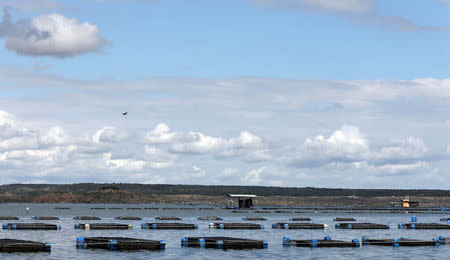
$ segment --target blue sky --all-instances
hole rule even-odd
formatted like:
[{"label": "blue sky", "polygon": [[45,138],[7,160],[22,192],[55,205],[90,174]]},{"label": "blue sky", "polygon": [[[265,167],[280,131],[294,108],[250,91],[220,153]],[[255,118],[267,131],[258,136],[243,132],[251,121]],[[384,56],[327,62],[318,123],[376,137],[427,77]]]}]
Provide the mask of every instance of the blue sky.
[{"label": "blue sky", "polygon": [[[448,47],[449,33],[445,31],[405,31],[391,30],[388,25],[361,24],[363,19],[349,14],[336,14],[272,8],[243,0],[227,1],[193,1],[58,1],[66,6],[60,13],[98,26],[103,37],[113,43],[100,54],[83,55],[74,59],[57,60],[42,58],[45,62],[59,64],[50,70],[62,75],[92,79],[98,78],[131,79],[152,76],[189,76],[215,78],[239,76],[252,76],[312,79],[401,79],[419,77],[446,77],[449,70],[448,59],[449,52]],[[450,5],[426,0],[409,1],[379,1],[373,11],[383,16],[397,16],[406,18],[417,25],[441,27],[449,26],[446,15],[450,10]],[[32,62],[28,57],[21,57],[2,49],[3,60],[9,64],[27,65]],[[14,18],[27,18],[41,14],[38,12],[23,12],[13,10]],[[133,66],[133,70],[124,70],[124,64]]]},{"label": "blue sky", "polygon": [[[80,1],[30,0],[0,1],[3,14],[0,31],[0,131],[0,166],[3,182],[52,182],[63,183],[93,181],[103,182],[180,183],[344,187],[429,188],[445,188],[450,178],[450,141],[446,134],[450,129],[450,82],[449,78],[450,0],[387,1],[383,0],[198,0],[192,1],[170,0],[84,0]],[[122,111],[129,111],[128,117],[121,116]]]}]

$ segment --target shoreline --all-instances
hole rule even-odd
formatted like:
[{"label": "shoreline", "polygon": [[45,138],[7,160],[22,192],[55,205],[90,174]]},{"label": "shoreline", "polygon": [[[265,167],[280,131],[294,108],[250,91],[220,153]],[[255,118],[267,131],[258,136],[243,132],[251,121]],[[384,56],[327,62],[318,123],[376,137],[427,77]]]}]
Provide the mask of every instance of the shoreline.
[{"label": "shoreline", "polygon": [[[105,196],[105,198],[95,200],[89,197],[67,196],[63,194],[59,195],[49,194],[51,195],[42,195],[35,197],[31,197],[27,200],[10,198],[7,200],[0,199],[0,203],[22,203],[45,204],[63,204],[67,203],[76,204],[153,204],[168,205],[172,204],[179,205],[227,205],[230,198],[223,196],[190,195],[186,194],[182,195],[162,195],[147,197],[142,197],[129,200],[125,198],[119,199],[111,200],[111,196]],[[255,199],[255,206],[302,206],[306,207],[310,206],[333,207],[383,207],[387,208],[391,207],[396,208],[391,204],[393,197],[359,197],[355,198],[341,197],[300,197],[278,196],[263,196]],[[450,197],[418,197],[413,197],[420,202],[419,207],[450,207]],[[397,200],[402,199],[399,196]]]},{"label": "shoreline", "polygon": [[196,185],[176,185],[154,184],[82,183],[78,184],[13,184],[0,186],[0,203],[90,203],[113,204],[169,204],[192,205],[198,204],[207,205],[227,205],[231,198],[226,194],[254,194],[258,196],[254,201],[257,206],[283,205],[290,206],[296,205],[307,206],[352,206],[356,207],[371,206],[378,206],[387,207],[398,206],[399,202],[407,196],[419,202],[419,207],[450,207],[450,190],[399,190],[377,189],[343,189],[279,187],[251,186],[218,186]]}]

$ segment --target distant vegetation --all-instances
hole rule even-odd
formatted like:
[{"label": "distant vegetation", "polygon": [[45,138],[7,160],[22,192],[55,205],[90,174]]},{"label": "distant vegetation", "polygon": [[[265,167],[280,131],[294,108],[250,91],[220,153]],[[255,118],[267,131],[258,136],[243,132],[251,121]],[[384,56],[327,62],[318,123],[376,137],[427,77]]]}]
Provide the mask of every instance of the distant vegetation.
[{"label": "distant vegetation", "polygon": [[224,197],[228,194],[236,193],[241,194],[255,194],[259,196],[272,197],[280,196],[283,197],[343,197],[347,196],[368,197],[395,197],[403,196],[434,197],[450,197],[450,190],[438,190],[412,189],[408,190],[398,189],[338,189],[303,187],[305,188],[283,187],[253,186],[216,186],[194,185],[138,184],[113,183],[109,184],[87,183],[81,183],[79,184],[13,184],[0,186],[0,202],[47,202],[62,203],[66,202],[77,203],[136,203],[159,202],[162,196],[171,195],[175,195],[179,196],[186,195],[190,196],[195,195],[203,196]]}]

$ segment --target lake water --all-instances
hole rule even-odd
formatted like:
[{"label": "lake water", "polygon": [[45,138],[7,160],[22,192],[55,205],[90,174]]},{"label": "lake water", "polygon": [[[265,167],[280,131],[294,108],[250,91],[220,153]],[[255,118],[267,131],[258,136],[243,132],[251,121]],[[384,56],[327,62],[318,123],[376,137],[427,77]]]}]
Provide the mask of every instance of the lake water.
[{"label": "lake water", "polygon": [[[19,221],[1,221],[2,223],[15,222],[35,222],[61,224],[62,230],[40,230],[36,231],[16,230],[1,230],[0,238],[11,238],[47,242],[51,243],[52,249],[50,253],[0,253],[0,258],[17,259],[138,259],[147,259],[151,258],[162,259],[225,259],[248,258],[284,259],[288,258],[321,259],[450,259],[450,245],[445,245],[433,247],[411,247],[365,246],[358,248],[318,248],[282,247],[282,237],[287,236],[293,239],[304,239],[321,238],[328,236],[337,239],[350,241],[356,238],[361,240],[361,236],[368,236],[372,238],[397,238],[405,236],[410,238],[430,240],[439,236],[450,237],[450,230],[406,230],[397,228],[398,223],[406,223],[410,221],[412,214],[339,213],[306,213],[302,214],[286,213],[236,213],[214,206],[214,210],[199,210],[203,207],[209,208],[212,206],[164,205],[157,205],[73,204],[0,204],[0,215],[21,217]],[[84,237],[99,236],[119,236],[166,241],[166,249],[161,251],[128,251],[124,252],[103,250],[80,250],[75,247],[76,237]],[[181,238],[187,236],[226,236],[265,240],[269,242],[269,247],[265,249],[239,250],[232,250],[189,248],[181,247],[180,242]],[[250,221],[254,223],[261,223],[265,225],[265,229],[259,230],[230,230],[210,229],[208,225],[211,221],[203,221],[197,220],[197,216],[222,216],[225,222],[243,222],[242,217],[247,216],[261,216],[266,217],[268,221]],[[140,224],[144,222],[155,222],[155,216],[178,216],[183,218],[183,223],[194,223],[198,225],[198,230],[157,230],[141,229]],[[297,216],[313,218],[312,223],[328,224],[329,228],[325,230],[294,230],[272,229],[271,224],[277,222],[289,222],[289,218]],[[370,222],[390,225],[392,229],[382,230],[347,230],[335,229],[334,217],[354,217],[360,222]],[[134,229],[128,230],[82,230],[74,229],[74,223],[94,223],[96,222],[112,222],[132,224]],[[442,214],[416,214],[419,222],[428,222],[443,223],[440,218],[450,216]],[[58,221],[33,221],[30,216],[57,216],[62,219]],[[73,220],[73,216],[89,216],[100,216],[102,221],[83,221]],[[117,221],[113,218],[117,216],[139,216],[145,219],[137,221]],[[195,208],[195,210],[163,210],[162,208]],[[141,208],[159,208],[158,210],[152,209],[127,210],[126,207]],[[25,215],[25,206],[31,206],[30,215]],[[71,209],[55,209],[55,207],[68,207]],[[103,207],[107,209],[92,209],[96,207]],[[124,209],[108,209],[118,207]]]}]

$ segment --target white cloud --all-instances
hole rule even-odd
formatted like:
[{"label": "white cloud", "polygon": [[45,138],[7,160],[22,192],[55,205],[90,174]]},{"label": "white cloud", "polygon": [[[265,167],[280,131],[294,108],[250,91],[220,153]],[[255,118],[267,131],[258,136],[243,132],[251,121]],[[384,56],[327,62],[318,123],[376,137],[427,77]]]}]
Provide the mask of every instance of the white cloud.
[{"label": "white cloud", "polygon": [[[446,151],[449,144],[445,139],[449,130],[450,79],[379,80],[357,81],[315,81],[257,78],[230,78],[218,80],[195,78],[152,78],[135,81],[78,80],[0,65],[0,100],[1,108],[15,115],[0,110],[0,164],[3,182],[45,180],[52,182],[104,181],[151,182],[153,176],[159,176],[169,183],[189,183],[242,184],[241,178],[254,169],[278,169],[295,178],[281,177],[269,179],[293,186],[390,187],[394,185],[389,176],[393,176],[398,186],[442,187],[450,175],[440,174],[448,167],[449,155]],[[308,109],[307,105],[321,102],[343,104],[341,109]],[[439,182],[425,174],[436,168],[440,175]],[[196,178],[193,165],[204,172],[205,176]],[[124,119],[120,113],[125,107],[131,116]],[[405,183],[398,177],[406,174],[411,182]],[[36,87],[45,86],[46,90],[36,95]],[[271,185],[262,178],[261,184]],[[296,178],[300,171],[306,174]],[[261,118],[258,113],[268,115]]]},{"label": "white cloud", "polygon": [[214,137],[208,136],[200,132],[195,132],[191,131],[187,132],[171,132],[169,127],[165,124],[161,123],[156,126],[154,130],[147,132],[145,136],[145,142],[152,144],[167,144],[170,152],[176,154],[210,154],[220,158],[234,158],[239,157],[247,161],[253,161],[270,160],[271,156],[268,148],[261,137],[252,134],[246,131],[242,131],[238,137],[228,139],[228,140],[221,137]]},{"label": "white cloud", "polygon": [[422,139],[412,137],[394,142],[379,148],[371,147],[369,142],[357,127],[353,126],[344,126],[340,129],[336,130],[328,139],[320,135],[313,138],[307,138],[303,145],[299,147],[295,147],[293,156],[285,155],[282,160],[297,168],[320,168],[332,165],[335,167],[346,167],[358,169],[363,169],[375,171],[381,174],[386,171],[392,173],[412,173],[417,169],[429,165],[422,160],[426,160],[441,159],[440,155],[435,158],[427,155],[429,150]]},{"label": "white cloud", "polygon": [[[128,136],[126,132],[112,127],[104,127],[96,131],[92,136],[78,137],[72,136],[59,126],[40,129],[29,129],[22,126],[23,122],[17,121],[13,115],[0,109],[0,130],[9,129],[5,135],[5,131],[0,131],[0,167],[2,171],[3,181],[11,180],[23,182],[62,180],[69,181],[81,178],[86,181],[93,180],[107,180],[112,176],[120,175],[122,180],[132,181],[136,180],[147,181],[152,172],[177,167],[177,163],[172,160],[174,156],[159,156],[159,158],[152,158],[152,156],[140,156],[144,159],[140,159],[135,155],[131,154],[123,156],[121,152],[125,146],[124,141]],[[199,168],[193,168],[197,175],[203,173]],[[147,174],[140,179],[137,177],[144,172]]]},{"label": "white cloud", "polygon": [[119,130],[114,127],[107,126],[100,129],[93,135],[93,141],[97,143],[113,143],[122,141],[128,138],[128,134],[124,131]]},{"label": "white cloud", "polygon": [[193,176],[198,177],[204,177],[206,175],[205,171],[198,167],[194,165],[192,167],[193,172]]},{"label": "white cloud", "polygon": [[241,180],[244,183],[248,185],[259,185],[280,186],[285,186],[289,184],[289,178],[285,178],[289,176],[288,172],[281,171],[277,169],[265,167],[260,168],[252,170],[242,177]]},{"label": "white cloud", "polygon": [[[377,8],[378,0],[252,0],[253,5],[283,9],[304,11],[318,13],[325,13],[343,18],[348,20],[353,24],[375,25],[399,31],[447,31],[449,30],[448,26],[436,27],[417,24],[410,20],[400,15],[392,16],[383,15]],[[434,0],[436,1],[447,2],[447,0]]]},{"label": "white cloud", "polygon": [[351,162],[363,160],[368,156],[369,151],[368,142],[357,127],[347,125],[336,131],[328,138],[320,135],[313,138],[307,138],[306,140],[297,153],[291,163],[299,167],[315,167],[325,165],[332,162]]},{"label": "white cloud", "polygon": [[379,167],[380,170],[382,171],[386,171],[393,174],[397,174],[399,173],[406,172],[408,173],[415,170],[423,168],[428,166],[428,164],[422,161],[420,161],[415,163],[409,164],[386,164]]},{"label": "white cloud", "polygon": [[5,111],[1,110],[0,111],[0,126],[10,125],[14,125],[15,123],[15,119],[13,115]]},{"label": "white cloud", "polygon": [[379,152],[374,160],[384,162],[382,163],[387,163],[391,161],[409,161],[413,160],[424,159],[428,150],[429,150],[425,144],[422,139],[418,138],[410,137],[410,138],[403,140],[398,141],[388,146],[381,148]]},{"label": "white cloud", "polygon": [[253,0],[253,3],[259,5],[263,5],[281,8],[292,9],[300,9],[317,12],[342,13],[358,14],[370,12],[375,8],[376,4],[376,0],[342,0],[338,1],[330,0]]},{"label": "white cloud", "polygon": [[109,43],[99,33],[99,28],[86,22],[80,23],[76,18],[67,18],[57,13],[41,15],[30,20],[21,20],[15,23],[12,21],[7,9],[5,9],[2,22],[0,24],[0,36],[6,37],[6,48],[19,54],[29,56],[50,56],[62,58],[75,56],[81,54],[91,52],[101,51]]}]

